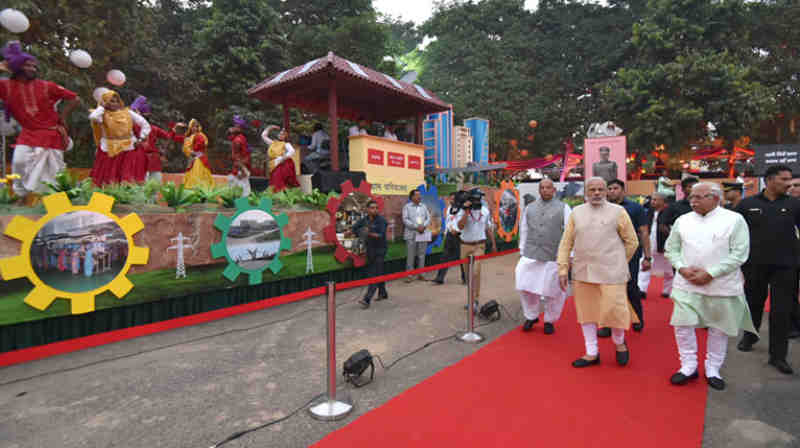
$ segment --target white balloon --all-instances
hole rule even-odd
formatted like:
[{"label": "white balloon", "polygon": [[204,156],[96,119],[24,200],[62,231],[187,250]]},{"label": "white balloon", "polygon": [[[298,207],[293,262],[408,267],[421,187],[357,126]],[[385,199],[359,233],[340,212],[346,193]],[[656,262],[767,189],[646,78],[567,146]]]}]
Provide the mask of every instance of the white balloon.
[{"label": "white balloon", "polygon": [[76,66],[80,68],[86,68],[90,67],[92,63],[92,59],[88,52],[78,49],[80,50],[74,50],[70,53],[69,58],[72,63]]},{"label": "white balloon", "polygon": [[106,78],[108,82],[116,86],[120,86],[124,84],[126,80],[126,76],[122,71],[114,69],[109,71]]},{"label": "white balloon", "polygon": [[100,104],[102,97],[102,95],[109,91],[110,90],[105,87],[99,87],[95,89],[94,90],[92,95],[96,102]]},{"label": "white balloon", "polygon": [[28,18],[20,11],[10,8],[0,11],[0,23],[9,31],[13,33],[23,33],[28,30],[30,24]]}]

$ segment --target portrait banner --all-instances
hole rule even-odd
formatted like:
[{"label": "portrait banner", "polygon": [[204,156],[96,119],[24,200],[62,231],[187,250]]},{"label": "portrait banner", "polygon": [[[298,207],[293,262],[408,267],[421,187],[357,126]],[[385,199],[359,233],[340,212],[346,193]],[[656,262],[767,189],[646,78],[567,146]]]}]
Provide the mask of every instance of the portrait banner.
[{"label": "portrait banner", "polygon": [[608,182],[615,179],[627,181],[626,164],[626,136],[612,137],[590,138],[584,140],[584,171],[586,179],[597,176],[603,178]]}]

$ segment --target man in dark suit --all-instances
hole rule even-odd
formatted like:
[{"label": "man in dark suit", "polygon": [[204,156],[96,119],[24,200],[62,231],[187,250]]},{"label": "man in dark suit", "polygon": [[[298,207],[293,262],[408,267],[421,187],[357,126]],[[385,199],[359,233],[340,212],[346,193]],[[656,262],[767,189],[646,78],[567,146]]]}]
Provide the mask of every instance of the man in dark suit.
[{"label": "man in dark suit", "polygon": [[650,206],[646,211],[646,222],[649,228],[650,246],[652,249],[652,268],[649,270],[640,270],[638,277],[638,287],[642,293],[643,300],[648,290],[652,271],[663,272],[664,279],[661,296],[668,298],[672,288],[672,283],[674,276],[674,271],[671,264],[664,256],[664,248],[666,240],[669,234],[662,231],[657,224],[660,214],[663,213],[667,206],[666,201],[668,197],[665,193],[657,192],[652,195]]}]

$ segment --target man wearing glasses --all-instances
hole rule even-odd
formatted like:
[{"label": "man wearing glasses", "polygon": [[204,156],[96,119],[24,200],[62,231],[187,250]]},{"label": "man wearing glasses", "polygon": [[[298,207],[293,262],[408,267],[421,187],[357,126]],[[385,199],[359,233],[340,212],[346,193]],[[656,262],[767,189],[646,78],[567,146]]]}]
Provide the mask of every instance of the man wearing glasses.
[{"label": "man wearing glasses", "polygon": [[[786,194],[792,181],[792,170],[783,164],[768,167],[764,176],[766,187],[760,194],[743,199],[735,211],[743,215],[748,225],[752,250],[747,261],[742,268],[745,279],[745,290],[755,329],[759,329],[768,292],[770,299],[769,328],[769,363],[783,374],[792,374],[793,370],[786,360],[788,349],[788,337],[791,327],[791,316],[793,305],[798,300],[798,266],[800,262],[800,243],[797,236],[797,228],[800,223],[800,202]],[[760,338],[754,333],[746,331],[738,346],[739,351],[749,352]]]},{"label": "man wearing glasses", "polygon": [[680,370],[671,377],[671,384],[680,385],[698,377],[698,369],[696,328],[708,328],[707,349],[705,364],[705,374],[709,386],[718,390],[725,389],[725,384],[719,372],[726,357],[728,338],[737,336],[741,328],[756,334],[745,297],[745,290],[740,266],[747,260],[750,247],[747,225],[741,215],[719,206],[722,198],[722,190],[718,184],[701,182],[694,185],[688,197],[693,211],[677,219],[665,245],[665,254],[677,271],[671,295],[674,305],[670,322],[673,326],[681,364]]}]

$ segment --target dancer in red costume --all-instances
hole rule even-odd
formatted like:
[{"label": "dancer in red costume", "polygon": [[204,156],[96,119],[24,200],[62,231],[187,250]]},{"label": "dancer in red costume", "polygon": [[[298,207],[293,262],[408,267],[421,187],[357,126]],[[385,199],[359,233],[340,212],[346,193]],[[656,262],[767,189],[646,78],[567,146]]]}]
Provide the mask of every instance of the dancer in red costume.
[{"label": "dancer in red costume", "polygon": [[233,126],[228,129],[228,138],[231,142],[232,156],[232,168],[231,173],[228,177],[228,181],[229,185],[238,186],[242,188],[242,196],[248,196],[251,191],[249,178],[252,170],[251,163],[251,152],[248,146],[247,136],[243,133],[249,127],[247,121],[239,116],[233,116]]},{"label": "dancer in red costume", "polygon": [[[157,140],[169,140],[177,142],[182,142],[184,138],[175,135],[174,130],[167,131],[151,123],[151,131],[146,139],[140,143],[147,157],[146,170],[146,180],[154,179],[161,182],[162,176],[162,162],[164,157],[157,145]],[[139,95],[129,107],[144,117],[145,119],[149,119],[152,110],[146,97]]]},{"label": "dancer in red costume", "polygon": [[134,150],[138,138],[134,134],[134,125],[139,127],[139,136],[142,140],[147,138],[151,130],[150,126],[145,119],[125,106],[120,97],[115,91],[107,90],[101,97],[100,105],[90,113],[89,117],[94,131],[95,140],[98,145],[95,161],[90,175],[96,185],[100,186],[108,184],[117,183],[133,178],[132,169],[125,163],[130,161],[125,154]]},{"label": "dancer in red costume", "polygon": [[275,192],[280,191],[288,187],[299,187],[299,183],[296,176],[296,169],[292,156],[296,153],[291,144],[286,141],[288,138],[288,132],[284,129],[280,130],[277,140],[273,140],[269,137],[269,133],[273,128],[278,130],[279,126],[271,125],[266,128],[262,134],[262,138],[267,145],[269,145],[268,152],[269,168],[270,172],[269,183],[274,189]]},{"label": "dancer in red costume", "polygon": [[[80,102],[75,93],[49,81],[37,79],[38,66],[35,57],[22,51],[19,42],[10,42],[3,50],[4,61],[0,65],[0,71],[11,72],[11,79],[0,79],[0,100],[5,102],[7,110],[23,128],[17,139],[12,162],[12,172],[21,176],[14,184],[14,191],[21,196],[31,193],[42,193],[47,190],[43,182],[53,182],[56,174],[67,167],[63,159],[63,151],[69,148],[71,143],[64,125],[69,115]],[[60,117],[55,107],[63,99],[64,106]]]}]

